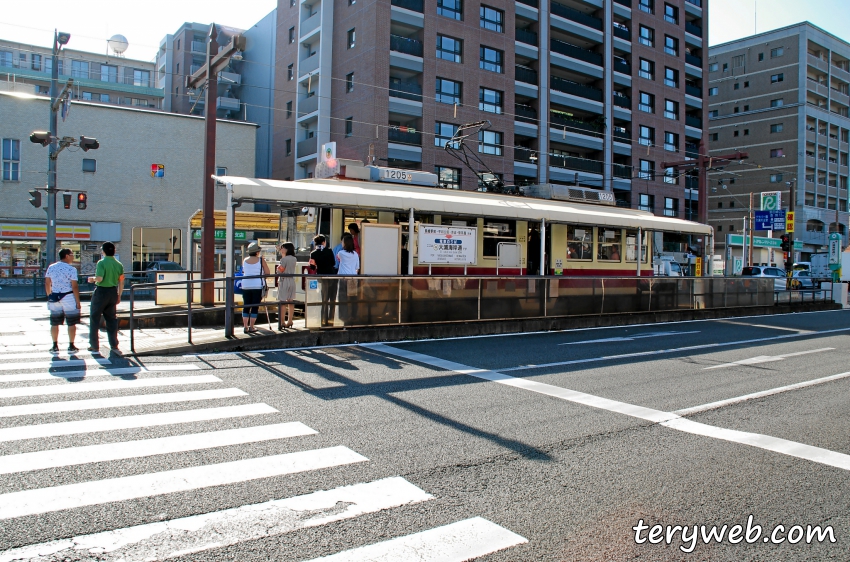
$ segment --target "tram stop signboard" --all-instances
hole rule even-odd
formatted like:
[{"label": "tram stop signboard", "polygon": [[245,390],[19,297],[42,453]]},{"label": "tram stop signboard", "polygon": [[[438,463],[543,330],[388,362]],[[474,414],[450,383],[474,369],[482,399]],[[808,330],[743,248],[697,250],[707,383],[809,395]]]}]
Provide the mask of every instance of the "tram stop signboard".
[{"label": "tram stop signboard", "polygon": [[438,264],[477,265],[477,228],[428,225],[420,224],[418,236],[418,264]]},{"label": "tram stop signboard", "polygon": [[828,254],[829,268],[833,271],[838,271],[841,267],[841,233],[834,232],[829,235],[829,250]]}]

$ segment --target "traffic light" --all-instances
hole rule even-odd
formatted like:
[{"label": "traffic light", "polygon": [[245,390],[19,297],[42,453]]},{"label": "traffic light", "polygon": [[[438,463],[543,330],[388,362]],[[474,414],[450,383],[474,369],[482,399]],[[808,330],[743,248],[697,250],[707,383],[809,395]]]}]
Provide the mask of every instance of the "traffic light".
[{"label": "traffic light", "polygon": [[790,251],[790,239],[789,235],[785,234],[784,233],[781,237],[781,249],[786,252]]},{"label": "traffic light", "polygon": [[64,208],[66,209],[70,209],[71,207],[71,192],[67,191],[63,193],[63,200]]},{"label": "traffic light", "polygon": [[80,136],[78,144],[81,149],[85,152],[89,150],[94,150],[99,148],[99,143],[97,139]]},{"label": "traffic light", "polygon": [[34,189],[28,192],[30,196],[29,203],[36,208],[41,208],[42,205],[41,200],[41,192],[36,189]]},{"label": "traffic light", "polygon": [[87,194],[82,192],[80,192],[77,196],[77,208],[80,210],[85,210],[87,207]]},{"label": "traffic light", "polygon": [[32,143],[40,144],[45,147],[49,146],[51,142],[51,137],[49,132],[41,131],[37,131],[30,134],[30,139]]}]

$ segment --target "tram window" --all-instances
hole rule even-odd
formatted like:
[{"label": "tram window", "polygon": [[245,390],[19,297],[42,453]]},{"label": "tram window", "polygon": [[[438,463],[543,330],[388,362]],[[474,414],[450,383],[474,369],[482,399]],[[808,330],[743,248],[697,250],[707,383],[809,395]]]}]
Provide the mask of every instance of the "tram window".
[{"label": "tram window", "polygon": [[[632,262],[636,262],[637,246],[637,230],[626,230],[626,261]],[[641,263],[647,263],[647,255],[648,233],[644,231],[642,232],[641,249]]]},{"label": "tram window", "polygon": [[593,253],[592,227],[568,226],[567,233],[568,259],[573,260],[583,260],[592,261]]},{"label": "tram window", "polygon": [[483,256],[486,258],[498,258],[498,243],[503,242],[516,242],[516,226],[514,221],[509,222],[485,222],[483,230]]},{"label": "tram window", "polygon": [[621,247],[620,230],[604,228],[598,228],[597,245],[598,254],[597,259],[601,261],[606,261],[621,262],[621,257],[620,253]]}]

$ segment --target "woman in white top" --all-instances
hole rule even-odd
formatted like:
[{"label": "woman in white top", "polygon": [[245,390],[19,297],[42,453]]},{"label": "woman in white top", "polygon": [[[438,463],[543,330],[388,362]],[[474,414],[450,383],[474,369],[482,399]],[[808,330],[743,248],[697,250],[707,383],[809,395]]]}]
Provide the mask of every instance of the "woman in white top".
[{"label": "woman in white top", "polygon": [[[338,302],[340,306],[340,319],[346,324],[356,323],[357,313],[357,305],[356,301],[357,293],[357,282],[353,280],[341,280],[339,284]],[[337,257],[339,264],[338,274],[352,276],[359,274],[360,264],[360,256],[355,250],[354,238],[349,234],[344,234],[342,241],[342,249],[337,253]]]},{"label": "woman in white top", "polygon": [[[259,331],[254,326],[258,313],[258,305],[262,301],[265,284],[265,279],[264,278],[242,279],[243,301],[243,333],[253,333]],[[248,257],[243,261],[242,270],[243,277],[266,275],[270,274],[267,264],[259,255],[261,246],[254,240],[247,248]]]}]

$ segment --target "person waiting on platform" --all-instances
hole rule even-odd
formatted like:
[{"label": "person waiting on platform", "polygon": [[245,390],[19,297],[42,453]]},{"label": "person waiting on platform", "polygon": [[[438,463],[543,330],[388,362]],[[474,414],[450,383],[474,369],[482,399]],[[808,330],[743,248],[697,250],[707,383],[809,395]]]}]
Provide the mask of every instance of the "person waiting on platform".
[{"label": "person waiting on platform", "polygon": [[[258,331],[254,326],[258,313],[259,305],[262,300],[265,284],[265,279],[258,277],[242,280],[243,300],[243,333],[254,333]],[[250,277],[264,275],[268,275],[269,271],[264,259],[259,256],[260,246],[258,242],[254,241],[246,248],[249,257],[244,260],[242,265],[243,277]]]},{"label": "person waiting on platform", "polygon": [[[293,327],[295,289],[296,291],[295,280],[293,277],[283,277],[278,279],[278,299],[282,304],[278,311],[280,320],[281,330]],[[296,255],[296,250],[293,243],[289,242],[284,242],[280,247],[281,258],[276,273],[288,275],[294,275],[296,271],[297,260]]]},{"label": "person waiting on platform", "polygon": [[[342,279],[339,284],[338,301],[340,304],[340,316],[343,321],[349,323],[356,320],[357,312],[357,305],[356,301],[357,293],[357,281],[353,279]],[[354,276],[358,275],[360,267],[360,257],[355,250],[354,237],[349,234],[343,236],[343,247],[337,256],[339,260],[339,267],[338,274],[342,276]]]}]

